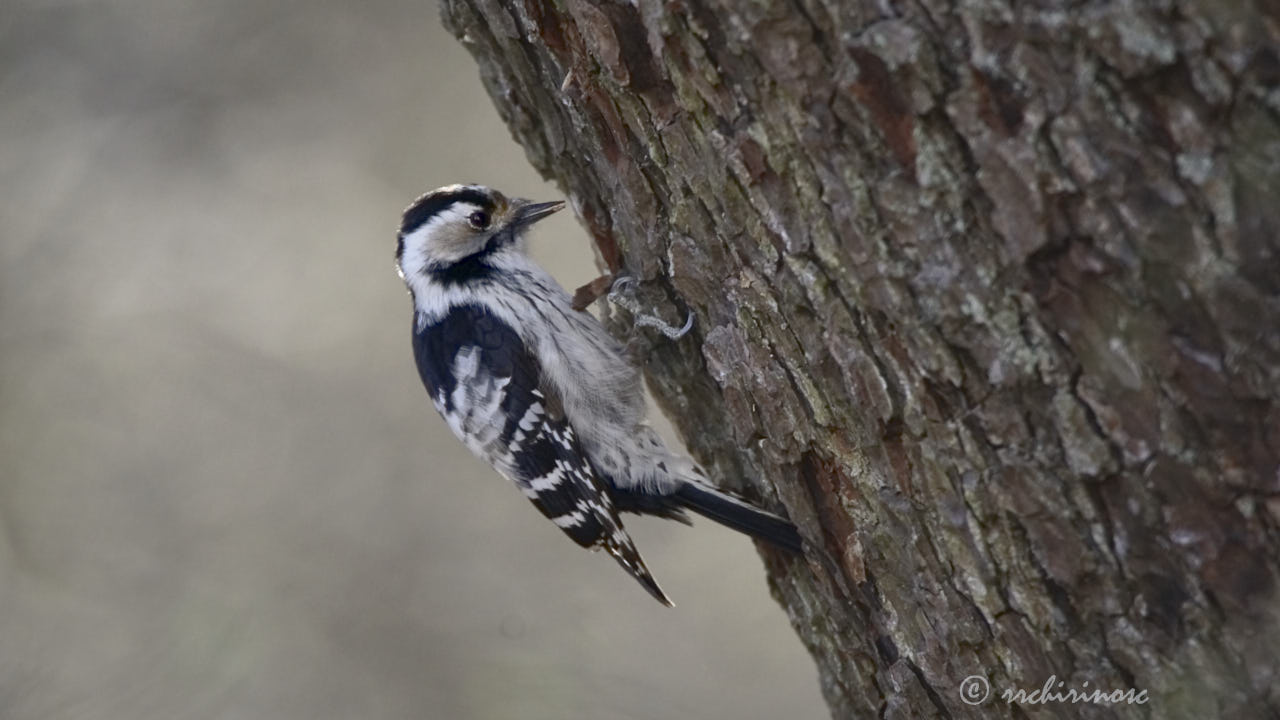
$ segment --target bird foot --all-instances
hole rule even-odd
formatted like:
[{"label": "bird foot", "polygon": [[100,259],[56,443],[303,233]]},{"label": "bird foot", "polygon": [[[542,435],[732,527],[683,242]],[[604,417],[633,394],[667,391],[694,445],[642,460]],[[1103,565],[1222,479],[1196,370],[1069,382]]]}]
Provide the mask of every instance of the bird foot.
[{"label": "bird foot", "polygon": [[603,275],[576,289],[573,295],[571,306],[575,311],[584,312],[589,306],[608,293],[611,287],[615,282],[613,275]]},{"label": "bird foot", "polygon": [[634,296],[635,279],[630,276],[622,276],[615,278],[607,295],[610,302],[627,310],[632,314],[636,325],[656,329],[669,339],[678,340],[688,333],[694,323],[694,314],[690,312],[683,326],[677,328],[658,317],[643,310],[639,303]]}]

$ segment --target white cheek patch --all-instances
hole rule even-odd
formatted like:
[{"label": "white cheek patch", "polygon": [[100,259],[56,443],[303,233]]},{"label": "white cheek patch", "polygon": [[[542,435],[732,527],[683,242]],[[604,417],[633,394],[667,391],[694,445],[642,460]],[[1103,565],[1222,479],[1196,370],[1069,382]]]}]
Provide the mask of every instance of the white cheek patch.
[{"label": "white cheek patch", "polygon": [[439,213],[414,231],[404,236],[404,252],[400,268],[406,277],[421,274],[429,265],[454,262],[478,251],[484,238],[473,232],[468,220],[469,215],[484,209],[472,203],[457,202]]}]

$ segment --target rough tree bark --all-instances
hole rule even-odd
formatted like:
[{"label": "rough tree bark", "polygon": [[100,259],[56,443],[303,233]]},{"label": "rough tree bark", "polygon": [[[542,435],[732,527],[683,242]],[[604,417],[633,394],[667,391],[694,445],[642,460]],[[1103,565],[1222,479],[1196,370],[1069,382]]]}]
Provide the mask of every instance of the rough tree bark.
[{"label": "rough tree bark", "polygon": [[[1276,717],[1280,712],[1280,608],[1276,596],[1280,529],[1280,9],[1259,0],[1010,3],[1003,0],[679,0],[638,2],[444,0],[445,22],[475,55],[492,98],[534,165],[565,188],[608,268],[638,276],[642,301],[677,324],[686,308],[696,313],[695,331],[676,343],[657,342],[648,366],[651,387],[695,453],[717,475],[784,509],[816,544],[806,563],[766,553],[773,589],[816,659],[836,717]],[[1038,687],[1052,675],[1071,688],[1146,688],[1148,704],[1007,706],[1000,690]],[[966,705],[958,687],[977,673],[996,691],[984,706]]]}]

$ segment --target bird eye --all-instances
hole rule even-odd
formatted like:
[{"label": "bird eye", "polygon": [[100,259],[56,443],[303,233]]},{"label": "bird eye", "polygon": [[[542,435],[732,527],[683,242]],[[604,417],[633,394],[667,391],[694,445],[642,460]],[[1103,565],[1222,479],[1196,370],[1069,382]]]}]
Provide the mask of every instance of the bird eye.
[{"label": "bird eye", "polygon": [[469,215],[468,220],[472,227],[478,230],[482,230],[488,227],[490,220],[488,214],[482,211],[476,211]]}]

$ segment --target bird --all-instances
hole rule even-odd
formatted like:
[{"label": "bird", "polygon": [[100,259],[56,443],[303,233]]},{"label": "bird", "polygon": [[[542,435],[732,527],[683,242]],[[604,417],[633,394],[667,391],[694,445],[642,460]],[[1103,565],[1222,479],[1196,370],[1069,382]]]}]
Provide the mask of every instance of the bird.
[{"label": "bird", "polygon": [[802,552],[801,538],[793,523],[714,486],[694,461],[670,450],[646,419],[642,372],[628,358],[623,345],[590,313],[574,307],[572,296],[527,254],[529,227],[566,207],[564,201],[538,202],[507,196],[487,186],[458,184],[441,187],[418,197],[403,213],[397,239],[396,266],[413,302],[412,346],[418,373],[436,410],[463,444],[516,486],[550,520],[580,546],[608,553],[658,601],[670,607],[672,602],[653,577],[624,526],[620,513],[653,515],[691,524],[686,510],[791,551]]}]

